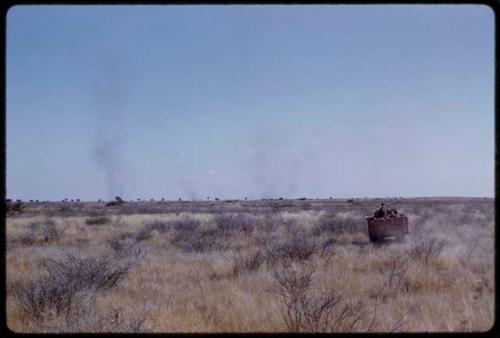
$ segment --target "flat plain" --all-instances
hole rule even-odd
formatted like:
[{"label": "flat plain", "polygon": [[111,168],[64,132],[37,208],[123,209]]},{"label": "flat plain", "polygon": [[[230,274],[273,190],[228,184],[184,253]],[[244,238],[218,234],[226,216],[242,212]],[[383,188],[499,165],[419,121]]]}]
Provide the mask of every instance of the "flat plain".
[{"label": "flat plain", "polygon": [[[15,332],[412,332],[487,331],[494,323],[494,199],[488,198],[400,198],[361,199],[286,199],[210,201],[137,201],[108,206],[103,202],[25,202],[23,211],[10,213],[6,219],[6,306],[8,327]],[[369,240],[365,216],[372,216],[382,201],[409,217],[410,233],[402,242],[373,243]]]}]

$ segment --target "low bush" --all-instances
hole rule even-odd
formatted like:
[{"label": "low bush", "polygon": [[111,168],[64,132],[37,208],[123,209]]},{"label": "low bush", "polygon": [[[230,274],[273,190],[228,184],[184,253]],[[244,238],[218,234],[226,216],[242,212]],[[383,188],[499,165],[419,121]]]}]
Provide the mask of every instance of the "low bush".
[{"label": "low bush", "polygon": [[317,248],[315,243],[308,238],[300,235],[289,238],[291,239],[284,242],[272,243],[267,243],[267,247],[265,249],[267,256],[266,258],[267,262],[273,265],[277,262],[283,260],[292,260],[300,261],[309,259],[315,252]]},{"label": "low bush", "polygon": [[259,251],[253,251],[245,255],[238,253],[231,258],[231,272],[233,277],[239,276],[244,273],[252,272],[258,270],[262,264],[265,260],[265,256]]},{"label": "low bush", "polygon": [[11,201],[7,201],[6,204],[6,211],[7,215],[11,215],[20,214],[24,212],[25,210],[25,206],[23,202],[21,201],[17,201],[13,202]]},{"label": "low bush", "polygon": [[255,227],[260,231],[269,232],[267,233],[274,231],[278,226],[283,225],[287,222],[285,220],[284,218],[281,214],[277,213],[263,213],[263,216],[261,216],[256,219],[256,223]]},{"label": "low bush", "polygon": [[135,239],[138,241],[143,241],[147,240],[151,238],[151,231],[147,228],[142,227],[137,233],[136,232]]},{"label": "low bush", "polygon": [[189,232],[193,232],[197,230],[201,226],[201,222],[197,219],[189,217],[183,217],[169,222],[176,231]]},{"label": "low bush", "polygon": [[192,232],[188,231],[181,231],[176,233],[172,242],[177,245],[181,250],[189,252],[204,252],[219,249],[224,249],[228,247],[229,243],[222,238],[221,239],[220,232],[216,229],[211,228],[201,231]]},{"label": "low bush", "polygon": [[352,331],[359,327],[361,320],[365,318],[368,314],[363,303],[359,301],[349,302],[344,300],[343,295],[337,293],[332,290],[326,291],[319,294],[315,294],[313,284],[313,275],[315,270],[314,266],[303,266],[299,268],[292,266],[292,263],[289,261],[284,264],[273,269],[273,276],[278,286],[274,289],[279,299],[281,314],[289,332],[339,332]]},{"label": "low bush", "polygon": [[65,251],[59,259],[45,259],[40,264],[43,270],[41,277],[37,280],[17,284],[14,289],[14,295],[22,311],[29,319],[40,322],[48,315],[63,316],[68,320],[81,316],[93,302],[97,293],[104,292],[113,288],[123,279],[129,270],[130,265],[120,265],[105,257],[93,257],[81,258]]},{"label": "low bush", "polygon": [[57,208],[57,212],[62,216],[69,216],[73,214],[74,212],[73,208],[71,208],[71,206],[63,204]]},{"label": "low bush", "polygon": [[425,236],[411,240],[409,243],[409,248],[407,249],[407,253],[410,257],[419,261],[426,265],[429,265],[433,262],[438,259],[447,244],[447,240],[439,240],[434,238],[430,238],[427,234]]},{"label": "low bush", "polygon": [[349,233],[353,233],[357,232],[364,231],[366,226],[363,219],[360,217],[351,217],[353,216],[343,217],[336,214],[327,213],[323,215],[318,219],[314,225],[313,230],[313,234],[317,236],[325,232],[332,234]]},{"label": "low bush", "polygon": [[242,231],[248,234],[252,232],[257,221],[255,217],[248,216],[243,214],[224,213],[214,216],[214,222],[216,226],[222,233],[227,234],[232,231]]},{"label": "low bush", "polygon": [[384,257],[382,265],[380,269],[380,273],[386,277],[386,281],[385,285],[387,286],[388,290],[395,291],[400,290],[403,286],[403,282],[407,273],[411,267],[412,263],[409,256],[403,253],[395,251],[391,251]]},{"label": "low bush", "polygon": [[63,238],[65,233],[65,229],[56,225],[55,221],[49,218],[48,218],[38,222],[33,222],[29,224],[28,228],[28,232],[23,236],[23,240],[27,243],[31,242],[31,244],[35,242],[52,243],[57,242]]},{"label": "low bush", "polygon": [[109,217],[105,216],[96,216],[92,217],[86,218],[85,223],[88,225],[100,225],[107,224],[111,223],[111,219]]},{"label": "low bush", "polygon": [[156,231],[160,233],[164,233],[166,232],[172,228],[172,223],[167,221],[159,220],[154,220],[144,224],[141,229],[137,232],[136,237],[135,235],[136,240],[141,241],[147,240],[151,237],[151,233],[152,231]]},{"label": "low bush", "polygon": [[121,238],[117,237],[109,240],[107,242],[113,253],[116,258],[129,260],[127,261],[132,262],[137,262],[141,260],[146,254],[146,248],[133,240]]}]

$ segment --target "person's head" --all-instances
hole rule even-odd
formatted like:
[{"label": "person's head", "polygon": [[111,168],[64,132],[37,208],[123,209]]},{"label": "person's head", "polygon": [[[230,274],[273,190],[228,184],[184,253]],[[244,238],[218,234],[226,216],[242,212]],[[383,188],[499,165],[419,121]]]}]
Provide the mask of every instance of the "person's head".
[{"label": "person's head", "polygon": [[384,203],[381,203],[381,209],[384,209],[385,207]]}]

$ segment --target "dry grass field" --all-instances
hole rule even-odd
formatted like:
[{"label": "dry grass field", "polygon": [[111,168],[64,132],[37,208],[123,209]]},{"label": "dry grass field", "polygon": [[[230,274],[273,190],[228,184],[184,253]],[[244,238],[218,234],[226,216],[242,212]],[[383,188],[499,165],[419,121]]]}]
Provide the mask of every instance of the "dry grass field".
[{"label": "dry grass field", "polygon": [[8,328],[16,332],[364,332],[483,331],[490,330],[494,320],[494,200],[486,198],[392,198],[383,201],[409,217],[410,233],[403,242],[373,243],[369,241],[365,216],[370,216],[379,205],[381,199],[359,199],[166,202],[131,202],[110,206],[100,203],[76,202],[72,203],[38,202],[26,203],[24,211],[7,216],[7,247],[6,251],[7,287],[6,307]]}]

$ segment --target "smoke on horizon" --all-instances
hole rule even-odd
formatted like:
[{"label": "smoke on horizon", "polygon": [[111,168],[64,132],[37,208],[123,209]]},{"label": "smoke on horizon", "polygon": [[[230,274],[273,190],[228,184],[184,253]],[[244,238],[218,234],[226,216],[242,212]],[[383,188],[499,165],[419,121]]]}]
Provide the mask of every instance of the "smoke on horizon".
[{"label": "smoke on horizon", "polygon": [[106,182],[106,190],[108,199],[112,199],[116,196],[124,197],[127,192],[127,186],[130,178],[125,169],[126,165],[125,153],[123,149],[123,145],[126,138],[123,125],[123,117],[127,93],[126,86],[127,82],[125,76],[126,72],[123,63],[120,58],[111,58],[102,61],[102,68],[96,78],[96,82],[93,87],[93,106],[96,114],[98,114],[97,121],[97,133],[95,137],[95,144],[92,151],[92,158],[95,162],[98,168],[103,172]]},{"label": "smoke on horizon", "polygon": [[251,140],[250,154],[247,160],[248,166],[248,172],[256,193],[264,198],[283,197],[289,198],[303,192],[301,188],[301,174],[309,170],[314,156],[312,151],[307,149],[306,144],[299,147],[295,145],[290,135],[286,134],[279,130],[266,129],[261,131],[255,138]]}]

